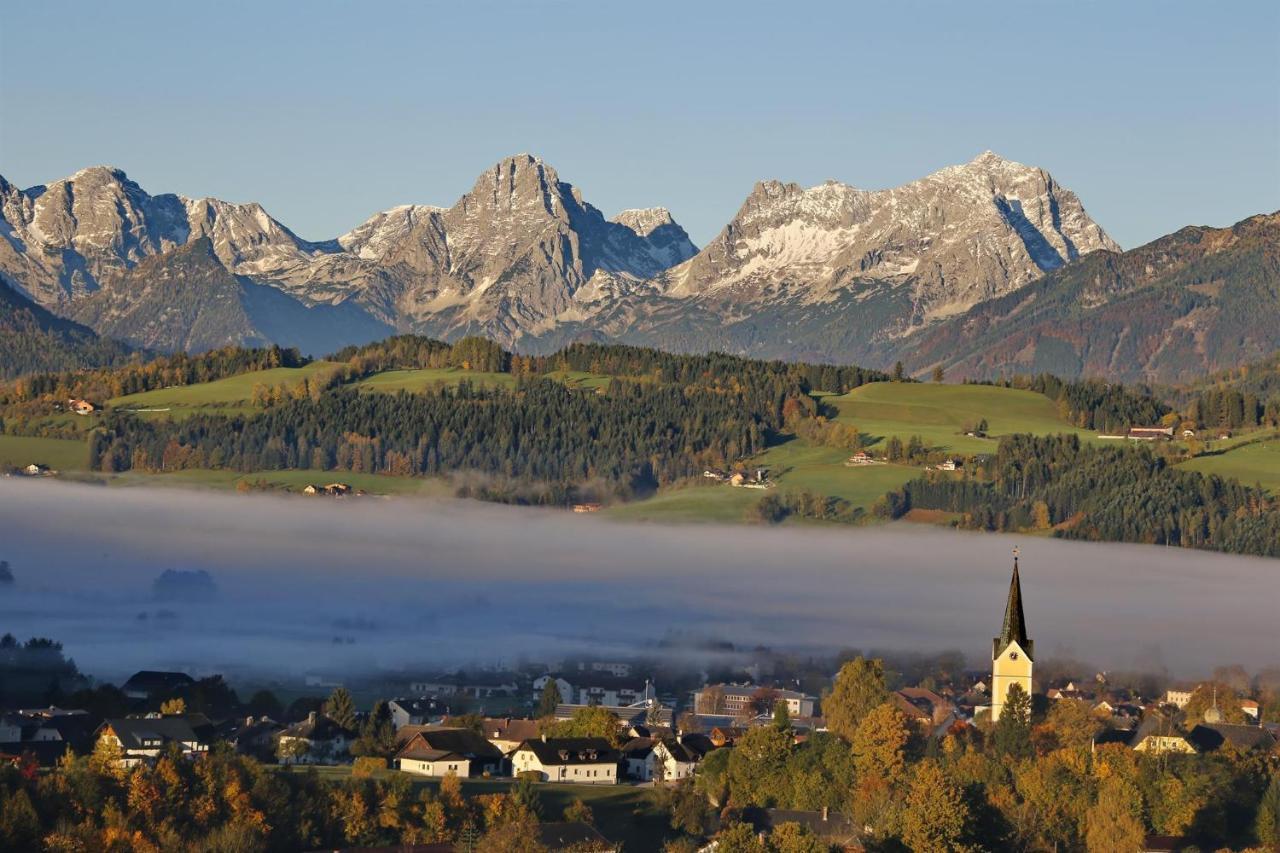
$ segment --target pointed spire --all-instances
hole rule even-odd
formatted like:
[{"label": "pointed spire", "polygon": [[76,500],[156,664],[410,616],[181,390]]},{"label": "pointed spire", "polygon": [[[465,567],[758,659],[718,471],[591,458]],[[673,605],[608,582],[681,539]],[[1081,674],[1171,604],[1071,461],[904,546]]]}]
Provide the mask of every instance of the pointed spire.
[{"label": "pointed spire", "polygon": [[1033,644],[1027,634],[1023,609],[1018,562],[1018,549],[1015,548],[1013,570],[1001,633],[993,642],[993,658],[998,657],[1011,643],[1016,642],[1029,659],[1033,659]]}]

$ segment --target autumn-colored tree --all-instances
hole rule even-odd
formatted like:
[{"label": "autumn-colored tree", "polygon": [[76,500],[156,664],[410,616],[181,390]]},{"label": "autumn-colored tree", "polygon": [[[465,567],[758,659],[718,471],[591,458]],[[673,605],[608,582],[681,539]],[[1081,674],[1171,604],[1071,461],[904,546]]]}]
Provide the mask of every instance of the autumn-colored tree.
[{"label": "autumn-colored tree", "polygon": [[714,715],[724,713],[725,707],[725,695],[722,685],[713,685],[699,692],[696,703],[696,711],[700,714]]},{"label": "autumn-colored tree", "polygon": [[783,771],[792,748],[792,734],[770,726],[752,728],[737,741],[728,758],[728,786],[733,800],[739,805],[774,806],[782,794],[786,779]]},{"label": "autumn-colored tree", "polygon": [[1053,702],[1046,717],[1045,726],[1052,734],[1058,747],[1070,749],[1087,749],[1104,726],[1086,702],[1080,700],[1063,698]]},{"label": "autumn-colored tree", "polygon": [[888,695],[884,675],[883,662],[877,658],[869,660],[859,656],[843,665],[835,679],[831,693],[823,700],[822,709],[829,730],[848,741],[852,740],[861,721],[872,709],[884,702]]},{"label": "autumn-colored tree", "polygon": [[575,711],[570,719],[548,724],[543,728],[549,737],[566,738],[598,737],[606,739],[614,748],[621,745],[620,721],[616,714],[600,706],[589,706]]},{"label": "autumn-colored tree", "polygon": [[1270,782],[1261,799],[1254,825],[1255,833],[1259,842],[1280,849],[1280,773],[1273,773]]},{"label": "autumn-colored tree", "polygon": [[948,853],[965,849],[969,811],[959,788],[934,761],[926,760],[918,765],[913,775],[903,816],[902,840],[914,853]]},{"label": "autumn-colored tree", "polygon": [[563,816],[564,821],[583,823],[589,825],[594,825],[594,816],[592,810],[581,798],[576,798],[565,808]]},{"label": "autumn-colored tree", "polygon": [[1182,710],[1184,719],[1188,728],[1203,721],[1205,717],[1205,712],[1216,705],[1222,721],[1230,723],[1245,723],[1245,715],[1240,706],[1240,694],[1227,683],[1209,682],[1198,686]]},{"label": "autumn-colored tree", "polygon": [[772,853],[827,853],[832,847],[817,837],[811,829],[794,822],[784,822],[774,827],[768,839],[768,847]]},{"label": "autumn-colored tree", "polygon": [[768,849],[750,824],[742,822],[733,822],[722,827],[715,839],[717,853],[768,853]]},{"label": "autumn-colored tree", "polygon": [[185,699],[178,697],[163,701],[160,707],[161,715],[180,715],[185,714],[187,709]]},{"label": "autumn-colored tree", "polygon": [[905,750],[910,737],[909,725],[904,715],[892,704],[886,702],[872,708],[862,719],[853,735],[852,744],[854,767],[860,782],[866,780],[880,780],[895,786],[903,780],[905,772]]},{"label": "autumn-colored tree", "polygon": [[1145,839],[1145,828],[1141,818],[1141,799],[1137,788],[1125,779],[1114,776],[1105,779],[1099,787],[1096,803],[1088,811],[1086,817],[1086,845],[1089,853],[1134,853],[1141,850]]}]

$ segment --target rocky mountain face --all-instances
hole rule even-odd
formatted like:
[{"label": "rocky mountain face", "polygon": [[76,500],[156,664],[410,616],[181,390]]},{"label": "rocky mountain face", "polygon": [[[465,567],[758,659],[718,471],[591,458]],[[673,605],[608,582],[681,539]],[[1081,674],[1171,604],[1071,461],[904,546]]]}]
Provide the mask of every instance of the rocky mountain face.
[{"label": "rocky mountain face", "polygon": [[[692,351],[714,349],[759,356],[886,364],[900,357],[919,370],[937,363],[970,376],[1021,368],[1159,377],[1230,358],[1213,337],[1242,327],[1237,287],[1265,300],[1265,275],[1246,286],[1219,268],[1220,282],[1164,286],[1197,263],[1173,261],[1227,238],[1172,235],[1180,249],[1149,256],[1134,268],[1073,195],[1044,171],[986,154],[892,190],[864,190],[831,181],[808,189],[771,180],[757,184],[728,225],[700,252],[665,208],[632,209],[608,219],[546,163],[527,154],[496,163],[450,208],[410,205],[384,210],[335,240],[301,240],[257,205],[149,194],[118,170],[98,166],[48,185],[21,191],[0,178],[0,278],[44,307],[131,343],[157,349],[203,349],[228,343],[279,342],[319,353],[400,330],[451,338],[480,333],[525,351],[546,351],[583,336]],[[1217,257],[1266,266],[1260,239],[1237,236]],[[1141,302],[1147,289],[1194,301],[1194,310]],[[1237,349],[1266,347],[1267,334],[1249,331]],[[1068,319],[1082,324],[1072,337],[1052,327]]]},{"label": "rocky mountain face", "polygon": [[941,364],[953,378],[1048,371],[1065,377],[1098,376],[1127,381],[1183,382],[1266,357],[1280,348],[1280,212],[1249,218],[1227,229],[1189,227],[1127,252],[1101,251],[1084,258],[1000,298],[981,303],[964,314],[911,338],[908,345],[886,349],[881,358],[900,357],[909,368],[922,372]]}]

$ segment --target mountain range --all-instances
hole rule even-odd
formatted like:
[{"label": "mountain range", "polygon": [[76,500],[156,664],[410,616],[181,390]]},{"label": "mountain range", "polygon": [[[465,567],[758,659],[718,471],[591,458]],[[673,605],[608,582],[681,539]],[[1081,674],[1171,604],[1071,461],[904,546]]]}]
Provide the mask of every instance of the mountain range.
[{"label": "mountain range", "polygon": [[1172,380],[1189,371],[1221,368],[1280,347],[1280,337],[1259,320],[1276,307],[1276,217],[1259,217],[1231,229],[1189,229],[1124,254],[1071,193],[1045,171],[987,153],[894,189],[864,190],[833,181],[809,188],[770,180],[756,184],[733,219],[701,250],[664,208],[633,209],[608,219],[542,159],[522,154],[496,163],[450,208],[407,204],[376,214],[345,234],[325,241],[304,241],[258,205],[148,193],[117,168],[93,167],[47,185],[20,190],[0,177],[0,279],[44,309],[136,346],[164,351],[274,342],[318,353],[403,331],[450,339],[478,333],[525,352],[545,352],[577,339],[617,340],[681,351],[716,349],[757,356],[884,364],[900,359],[919,372],[941,364],[954,375],[975,377],[1026,369]]}]

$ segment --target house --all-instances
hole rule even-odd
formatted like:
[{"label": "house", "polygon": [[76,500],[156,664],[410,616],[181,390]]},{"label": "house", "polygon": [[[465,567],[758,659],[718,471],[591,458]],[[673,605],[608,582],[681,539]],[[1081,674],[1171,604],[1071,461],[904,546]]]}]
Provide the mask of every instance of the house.
[{"label": "house", "polygon": [[580,662],[578,666],[579,670],[589,670],[593,672],[604,672],[621,679],[630,677],[632,673],[632,666],[630,663],[615,661],[593,661],[589,663]]},{"label": "house", "polygon": [[736,472],[729,477],[728,481],[731,486],[737,487],[741,487],[746,483],[747,479],[745,474],[741,472]]},{"label": "house", "polygon": [[609,841],[595,829],[587,824],[579,822],[552,822],[539,824],[537,828],[538,841],[543,848],[552,851],[575,851],[575,853],[619,853],[622,846]]},{"label": "house", "polygon": [[38,476],[51,475],[53,472],[49,466],[39,463],[32,463],[23,468],[23,473],[28,476]]},{"label": "house", "polygon": [[716,748],[708,736],[697,734],[689,734],[666,740],[659,740],[653,747],[650,754],[647,779],[659,778],[664,781],[674,781],[692,777],[698,765],[707,754]]},{"label": "house", "polygon": [[[540,734],[538,720],[509,718],[485,718],[481,720],[480,727],[481,734],[504,755],[509,755],[524,741],[538,738]],[[445,724],[450,721],[446,717]]]},{"label": "house", "polygon": [[602,504],[597,502],[588,502],[584,503],[577,503],[572,506],[572,511],[575,513],[591,513],[599,511],[602,507]]},{"label": "house", "polygon": [[656,700],[656,689],[650,680],[633,677],[619,677],[606,672],[574,673],[572,684],[564,674],[548,673],[533,680],[532,695],[534,699],[539,698],[546,684],[554,679],[564,704],[601,705],[623,707],[632,706]]},{"label": "house", "polygon": [[962,464],[962,463],[954,459],[949,458],[938,464],[937,469],[944,471],[956,471]]},{"label": "house", "polygon": [[1198,750],[1204,752],[1214,752],[1228,746],[1242,752],[1274,749],[1277,743],[1275,736],[1265,728],[1252,725],[1215,722],[1205,722],[1197,725],[1188,733],[1187,740]]},{"label": "house", "polygon": [[407,726],[423,725],[447,716],[449,712],[448,706],[438,699],[426,697],[416,699],[400,698],[388,701],[388,707],[393,725],[397,729]]},{"label": "house", "polygon": [[1185,708],[1190,701],[1198,685],[1193,686],[1181,686],[1176,688],[1172,687],[1168,688],[1161,700],[1161,704],[1168,705],[1172,705],[1180,709]]},{"label": "house", "polygon": [[621,771],[626,778],[638,781],[649,781],[652,777],[652,757],[654,745],[658,742],[656,738],[646,736],[632,737],[620,748],[621,758]]},{"label": "house", "polygon": [[133,699],[147,699],[168,694],[194,684],[194,679],[182,672],[151,671],[144,670],[135,673],[120,687],[127,697]]},{"label": "house", "polygon": [[1159,754],[1174,753],[1194,753],[1197,749],[1184,735],[1175,729],[1170,721],[1158,713],[1150,713],[1141,722],[1128,741],[1128,746],[1138,752],[1146,752]]},{"label": "house", "polygon": [[143,717],[131,717],[105,720],[98,730],[97,738],[113,740],[122,752],[121,764],[127,767],[153,760],[171,744],[176,744],[184,757],[194,757],[207,753],[214,738],[213,725],[201,714],[163,716],[154,714]]},{"label": "house", "polygon": [[1181,434],[1184,439],[1194,438],[1196,434],[1194,429],[1187,428],[1183,429]]},{"label": "house", "polygon": [[569,738],[549,739],[545,736],[525,741],[512,754],[512,773],[518,777],[523,773],[537,774],[538,781],[616,785],[621,753],[602,738]]},{"label": "house", "polygon": [[[752,716],[751,707],[757,702],[758,694],[763,695],[762,690],[772,695],[774,701],[785,701],[791,717],[813,717],[817,698],[795,691],[748,684],[706,685],[692,694],[693,706],[701,712],[730,715],[735,717]],[[768,708],[762,712],[769,713]]]},{"label": "house", "polygon": [[86,400],[73,398],[68,401],[68,406],[69,410],[78,415],[85,416],[91,414],[97,410],[97,407],[92,403]]},{"label": "house", "polygon": [[303,493],[309,495],[317,495],[321,490],[321,488],[314,484],[307,484],[302,489]]},{"label": "house", "polygon": [[859,450],[849,457],[845,464],[855,466],[872,464],[874,460],[870,454],[863,450]]},{"label": "house", "polygon": [[1126,434],[1126,438],[1137,441],[1160,441],[1171,440],[1174,434],[1174,427],[1130,427]]},{"label": "house", "polygon": [[344,496],[350,494],[353,490],[351,486],[347,484],[339,482],[335,482],[323,486],[323,494],[331,496]]},{"label": "house", "polygon": [[733,726],[716,726],[710,731],[709,738],[712,744],[717,748],[722,747],[731,746],[749,730],[745,728]]},{"label": "house", "polygon": [[1256,721],[1259,719],[1260,711],[1260,707],[1257,701],[1250,699],[1242,699],[1239,704],[1242,712],[1247,716]]},{"label": "house", "polygon": [[342,763],[349,754],[350,743],[356,738],[356,733],[342,726],[327,715],[312,711],[305,721],[293,724],[282,731],[277,738],[277,756],[281,764],[310,764],[321,765]]},{"label": "house", "polygon": [[252,756],[263,761],[273,761],[275,757],[275,745],[277,737],[286,727],[282,724],[265,715],[256,718],[251,716],[234,721],[223,737],[237,753]]},{"label": "house", "polygon": [[769,835],[782,824],[793,823],[807,829],[815,835],[821,843],[843,850],[863,850],[860,830],[850,817],[832,812],[826,807],[818,811],[811,811],[780,809],[749,809],[743,812],[743,820],[752,824],[758,835],[763,837]]},{"label": "house", "polygon": [[727,479],[727,475],[722,471],[718,469],[704,469],[702,476],[705,478],[711,479],[717,482],[722,482]]},{"label": "house", "polygon": [[395,754],[395,766],[403,772],[432,777],[442,777],[451,773],[463,778],[478,776],[498,775],[502,769],[504,761],[503,753],[483,736],[468,728],[436,728],[418,732]]},{"label": "house", "polygon": [[901,689],[890,694],[890,700],[922,734],[928,735],[951,724],[956,718],[956,708],[951,702],[934,692],[924,688],[914,687]]}]

